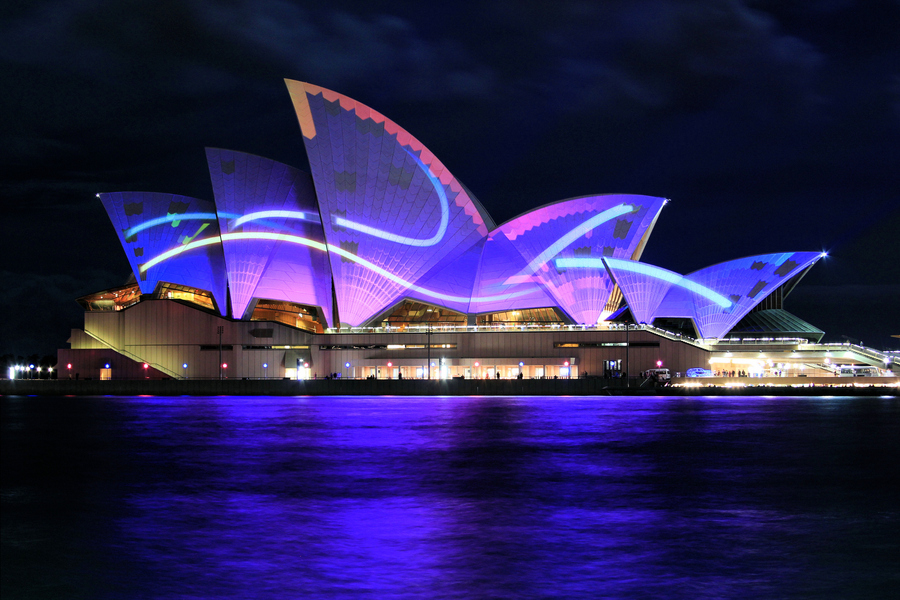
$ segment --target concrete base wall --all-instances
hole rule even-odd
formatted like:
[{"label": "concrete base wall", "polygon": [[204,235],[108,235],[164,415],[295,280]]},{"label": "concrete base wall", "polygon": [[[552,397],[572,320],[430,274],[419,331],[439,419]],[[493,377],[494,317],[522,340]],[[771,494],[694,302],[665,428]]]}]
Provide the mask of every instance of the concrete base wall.
[{"label": "concrete base wall", "polygon": [[[880,387],[827,387],[827,383],[814,387],[792,387],[788,385],[777,387],[706,387],[695,390],[681,387],[653,387],[634,380],[631,388],[625,388],[625,382],[600,378],[581,379],[489,380],[458,379],[425,381],[419,380],[177,380],[172,379],[127,381],[123,380],[0,380],[0,394],[22,396],[38,395],[113,396],[153,395],[162,396],[212,396],[219,395],[242,396],[469,396],[477,395],[496,396],[580,396],[647,395],[687,396],[698,395],[783,395],[787,396],[854,395],[897,395],[899,378],[890,378],[894,387],[881,387],[889,382],[879,381]],[[844,383],[833,377],[831,383]],[[860,385],[876,383],[867,380]]]}]

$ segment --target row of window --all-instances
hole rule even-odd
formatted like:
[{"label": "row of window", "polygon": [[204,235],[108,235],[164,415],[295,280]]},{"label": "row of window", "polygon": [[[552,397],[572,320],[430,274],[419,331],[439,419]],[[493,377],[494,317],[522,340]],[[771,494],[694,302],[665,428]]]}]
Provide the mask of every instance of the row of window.
[{"label": "row of window", "polygon": [[[426,349],[430,345],[424,344],[336,344],[332,345],[320,345],[318,349],[323,351],[344,350],[379,350],[383,349],[392,350],[415,349]],[[431,349],[456,349],[458,344],[452,343],[442,343],[438,344],[430,344]]]},{"label": "row of window", "polygon": [[609,347],[660,347],[660,342],[646,342],[637,341],[633,342],[554,342],[554,348],[586,348]]},{"label": "row of window", "polygon": [[[319,345],[319,351],[368,350],[390,350],[425,349],[429,346],[425,344],[332,344],[328,345]],[[636,342],[554,342],[554,348],[588,348],[611,347],[653,347],[658,349],[660,342],[634,341]],[[251,345],[250,345],[242,345],[242,350],[306,349],[308,346]],[[216,344],[200,345],[200,351],[219,351],[217,350],[229,351],[233,350],[233,345],[227,344],[220,346]],[[430,344],[431,349],[457,349],[457,343],[440,343],[438,344]]]}]

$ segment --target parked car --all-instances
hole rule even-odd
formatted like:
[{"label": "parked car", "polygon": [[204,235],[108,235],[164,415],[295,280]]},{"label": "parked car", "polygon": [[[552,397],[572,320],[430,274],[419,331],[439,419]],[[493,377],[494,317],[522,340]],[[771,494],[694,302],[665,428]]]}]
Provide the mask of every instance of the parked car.
[{"label": "parked car", "polygon": [[686,375],[688,377],[713,377],[712,370],[698,367],[696,368],[692,368],[687,370]]}]

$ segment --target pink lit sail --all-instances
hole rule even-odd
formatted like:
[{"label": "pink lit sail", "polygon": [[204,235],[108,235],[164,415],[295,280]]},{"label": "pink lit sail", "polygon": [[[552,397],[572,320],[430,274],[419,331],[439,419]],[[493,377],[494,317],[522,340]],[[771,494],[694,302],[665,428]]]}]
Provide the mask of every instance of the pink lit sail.
[{"label": "pink lit sail", "polygon": [[[558,306],[575,322],[593,324],[597,322],[613,289],[613,283],[603,268],[581,269],[559,268],[556,261],[565,258],[600,258],[605,256],[631,258],[640,253],[641,245],[666,201],[661,198],[632,195],[599,195],[566,200],[535,209],[500,226],[491,235],[486,245],[475,296],[494,296],[526,286],[532,286],[536,292],[514,299],[514,308],[533,307],[539,290],[548,300],[541,306]],[[500,303],[479,302],[473,297],[473,313],[500,309]]]},{"label": "pink lit sail", "polygon": [[[228,233],[275,233],[297,236],[325,244],[313,187],[309,175],[286,165],[254,155],[219,149],[207,149],[207,157],[222,231]],[[237,318],[245,315],[252,298],[280,300],[321,307],[327,323],[332,315],[332,299],[330,273],[326,252],[307,246],[258,237],[235,238],[226,236],[223,245],[231,295],[232,312]]]}]

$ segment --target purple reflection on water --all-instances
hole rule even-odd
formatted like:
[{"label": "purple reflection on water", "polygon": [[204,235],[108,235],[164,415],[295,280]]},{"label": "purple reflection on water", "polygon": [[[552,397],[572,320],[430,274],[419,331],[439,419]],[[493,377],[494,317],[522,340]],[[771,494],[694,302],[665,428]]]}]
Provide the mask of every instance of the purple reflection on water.
[{"label": "purple reflection on water", "polygon": [[900,428],[900,403],[893,399],[508,398],[3,398],[3,596],[211,598],[357,597],[398,598],[569,597],[573,598],[882,597],[893,583],[900,535],[897,433]]}]

